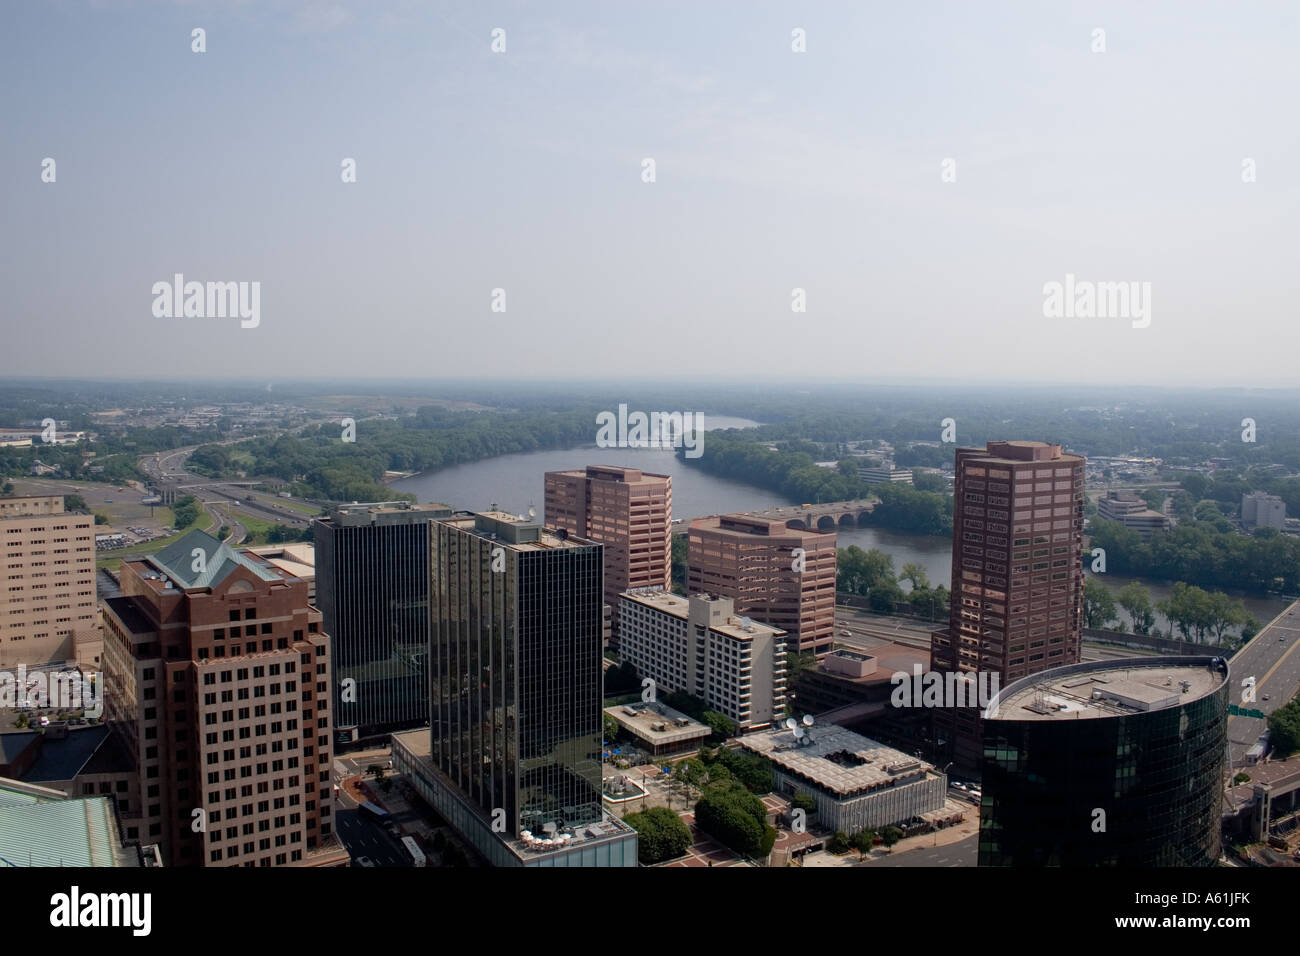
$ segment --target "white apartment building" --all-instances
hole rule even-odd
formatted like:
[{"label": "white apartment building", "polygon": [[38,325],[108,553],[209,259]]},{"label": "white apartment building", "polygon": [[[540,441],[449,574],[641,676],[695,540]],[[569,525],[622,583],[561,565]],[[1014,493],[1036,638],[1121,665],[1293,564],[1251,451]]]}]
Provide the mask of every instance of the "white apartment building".
[{"label": "white apartment building", "polygon": [[786,632],[734,614],[733,600],[702,595],[685,598],[657,588],[625,591],[620,596],[620,620],[627,623],[620,646],[621,660],[631,663],[642,677],[650,677],[661,692],[683,691],[704,701],[707,706],[729,717],[743,732],[768,726],[784,714],[786,703]]}]

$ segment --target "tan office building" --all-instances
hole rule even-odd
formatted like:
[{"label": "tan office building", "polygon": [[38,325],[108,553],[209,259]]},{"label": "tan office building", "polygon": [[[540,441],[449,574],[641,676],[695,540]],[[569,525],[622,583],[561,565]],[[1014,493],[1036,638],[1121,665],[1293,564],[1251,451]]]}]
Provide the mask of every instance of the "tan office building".
[{"label": "tan office building", "polygon": [[545,526],[604,544],[604,601],[611,609],[611,641],[618,643],[619,596],[623,591],[648,587],[668,589],[671,583],[671,539],[672,477],[629,468],[608,466],[589,466],[584,470],[547,472],[545,476]]},{"label": "tan office building", "polygon": [[[1082,619],[1082,539],[1085,459],[1062,452],[1062,446],[1034,441],[988,442],[986,447],[956,449],[950,626],[931,635],[931,663],[936,672],[990,673],[1006,684],[1042,670],[1080,661]],[[976,706],[935,710],[935,733],[948,749],[947,756],[964,768],[977,767],[982,756],[982,731]]]},{"label": "tan office building", "polygon": [[197,529],[155,555],[120,565],[121,596],[104,601],[106,721],[131,753],[139,774],[140,805],[124,821],[146,843],[157,842],[167,865],[246,866],[312,865],[313,852],[332,842],[330,758],[332,733],[330,645],[318,610],[307,602],[307,584],[253,554],[238,551]]},{"label": "tan office building", "polygon": [[687,586],[688,593],[706,593],[733,599],[735,612],[788,632],[792,648],[802,652],[829,653],[833,642],[836,580],[836,534],[789,528],[783,521],[737,514],[698,519],[689,528]]},{"label": "tan office building", "polygon": [[10,497],[0,499],[0,537],[3,541],[5,589],[0,597],[0,667],[11,668],[19,664],[36,665],[77,658],[76,644],[98,638],[95,585],[95,547],[92,514],[65,512],[63,495]]}]

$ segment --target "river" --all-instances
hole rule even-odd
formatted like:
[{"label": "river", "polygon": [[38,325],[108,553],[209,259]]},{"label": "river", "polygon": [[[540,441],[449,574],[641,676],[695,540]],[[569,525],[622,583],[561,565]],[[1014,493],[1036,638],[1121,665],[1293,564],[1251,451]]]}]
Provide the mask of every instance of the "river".
[{"label": "river", "polygon": [[[672,450],[600,448],[593,446],[561,450],[551,450],[498,457],[393,481],[393,490],[415,494],[420,502],[443,502],[457,509],[485,510],[494,503],[512,513],[525,514],[530,506],[536,509],[538,521],[543,518],[545,471],[580,469],[590,464],[619,465],[673,476],[673,516],[685,519],[721,513],[752,510],[798,503],[767,489],[710,474],[677,458]],[[892,556],[895,574],[909,561],[922,565],[932,583],[951,587],[951,542],[948,537],[914,535],[873,528],[840,529],[837,534],[838,547],[878,548]],[[1268,597],[1238,595],[1248,610],[1262,625],[1287,606],[1285,601]],[[713,428],[752,427],[754,422],[709,415],[706,420]],[[1153,602],[1169,597],[1171,584],[1146,580]],[[1114,592],[1132,579],[1107,573],[1103,578]],[[1167,632],[1170,623],[1160,614],[1157,626]]]}]

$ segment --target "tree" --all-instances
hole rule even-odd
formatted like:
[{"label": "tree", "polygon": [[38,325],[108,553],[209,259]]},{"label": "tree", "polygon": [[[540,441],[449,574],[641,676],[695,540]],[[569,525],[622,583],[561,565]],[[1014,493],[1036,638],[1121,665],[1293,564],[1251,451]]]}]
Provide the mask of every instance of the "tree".
[{"label": "tree", "polygon": [[808,793],[800,791],[792,797],[791,805],[793,809],[800,809],[808,813],[816,812],[816,802],[814,797]]},{"label": "tree", "polygon": [[224,540],[230,537],[232,530],[230,526],[223,524],[220,528],[217,536],[220,540]]},{"label": "tree", "polygon": [[827,849],[832,853],[837,855],[847,852],[851,847],[851,841],[849,836],[844,830],[837,830],[827,844]]},{"label": "tree", "polygon": [[908,581],[913,591],[929,589],[930,585],[927,573],[921,565],[915,562],[905,562],[898,577],[899,581]]},{"label": "tree", "polygon": [[726,781],[709,785],[695,808],[696,821],[702,830],[737,852],[755,859],[764,858],[770,853],[776,837],[776,830],[766,823],[767,811],[762,802],[737,782]]},{"label": "tree", "polygon": [[893,557],[878,549],[864,551],[855,545],[837,551],[837,591],[864,596],[879,584],[886,582],[894,582]]},{"label": "tree", "polygon": [[898,606],[906,601],[906,596],[896,582],[889,580],[872,588],[868,598],[869,604],[872,610],[883,613],[892,613]]},{"label": "tree", "polygon": [[1209,620],[1209,628],[1214,634],[1216,644],[1222,644],[1224,636],[1227,630],[1245,623],[1248,616],[1242,601],[1233,599],[1221,592],[1216,591],[1209,595],[1207,612]]},{"label": "tree", "polygon": [[864,854],[870,851],[874,845],[876,833],[869,829],[863,829],[854,835],[852,839],[852,843],[855,849]]},{"label": "tree", "polygon": [[1170,597],[1157,603],[1157,607],[1177,628],[1185,640],[1193,640],[1204,643],[1206,632],[1213,623],[1213,611],[1209,594],[1200,588],[1180,581],[1175,584]]},{"label": "tree", "polygon": [[14,491],[14,487],[13,483],[9,481],[5,481],[2,487],[0,487],[0,495],[7,496],[13,495]]},{"label": "tree", "polygon": [[665,807],[657,807],[641,812],[628,814],[623,821],[638,831],[638,857],[641,864],[650,865],[681,856],[692,843],[692,837],[688,828],[677,814]]},{"label": "tree", "polygon": [[1260,623],[1251,615],[1247,613],[1246,620],[1243,622],[1240,636],[1243,643],[1252,639],[1260,630]]},{"label": "tree", "polygon": [[194,495],[187,495],[178,499],[173,506],[173,525],[178,530],[184,530],[198,521],[201,509]]},{"label": "tree", "polygon": [[373,778],[377,779],[383,776],[384,768],[378,764],[369,764],[366,769],[366,773]]},{"label": "tree", "polygon": [[890,826],[884,829],[880,835],[884,843],[887,847],[891,847],[902,839],[904,834],[898,827]]},{"label": "tree", "polygon": [[94,525],[105,525],[109,524],[109,518],[104,514],[97,511],[94,515]]},{"label": "tree", "polygon": [[671,589],[675,594],[686,595],[686,578],[688,555],[688,539],[686,534],[672,535],[671,542]]},{"label": "tree", "polygon": [[724,740],[735,735],[737,731],[735,723],[725,715],[719,712],[711,710],[704,710],[701,721],[712,730],[712,739]]},{"label": "tree", "polygon": [[1110,623],[1118,619],[1116,603],[1109,587],[1096,578],[1086,578],[1084,589],[1084,626],[1090,628],[1104,628]]},{"label": "tree", "polygon": [[1119,605],[1127,611],[1132,620],[1135,634],[1147,635],[1156,622],[1155,608],[1152,603],[1149,590],[1139,581],[1133,581],[1119,589],[1115,597]]},{"label": "tree", "polygon": [[690,758],[677,763],[673,770],[673,777],[688,787],[701,787],[708,778],[708,770],[702,761],[697,758]]},{"label": "tree", "polygon": [[64,495],[64,507],[65,511],[85,511],[89,510],[87,504],[82,496],[75,494]]},{"label": "tree", "polygon": [[1273,756],[1277,759],[1284,759],[1300,749],[1300,697],[1297,697],[1268,717],[1268,725]]},{"label": "tree", "polygon": [[608,714],[603,714],[603,728],[604,740],[607,744],[612,743],[617,739],[621,731],[621,726],[617,720]]}]

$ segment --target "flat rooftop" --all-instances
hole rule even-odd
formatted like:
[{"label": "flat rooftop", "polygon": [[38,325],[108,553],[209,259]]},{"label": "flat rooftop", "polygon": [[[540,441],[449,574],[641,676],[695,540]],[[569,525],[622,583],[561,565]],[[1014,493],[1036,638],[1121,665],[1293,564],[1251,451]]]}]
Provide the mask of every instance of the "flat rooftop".
[{"label": "flat rooftop", "polygon": [[[648,588],[622,592],[619,596],[685,620],[689,619],[690,599],[665,590]],[[786,635],[785,631],[741,615],[731,614],[726,619],[710,625],[709,629],[736,639],[747,640],[766,635]],[[712,600],[710,595],[698,595],[707,599]]]},{"label": "flat rooftop", "polygon": [[856,796],[888,787],[919,781],[936,769],[930,764],[835,724],[813,725],[806,732],[813,742],[805,746],[797,746],[793,730],[785,729],[745,736],[740,742],[742,746],[771,760],[774,765],[841,798]]},{"label": "flat rooftop", "polygon": [[661,703],[637,703],[607,707],[604,712],[615,719],[622,726],[640,738],[655,745],[661,745],[702,738],[712,733],[708,727]]},{"label": "flat rooftop", "polygon": [[1206,657],[1161,657],[1130,660],[1124,662],[1096,661],[1053,668],[1014,682],[1001,690],[988,707],[984,717],[989,720],[1056,720],[1091,719],[1134,715],[1178,706],[1209,696],[1220,688],[1229,679],[1226,658]]},{"label": "flat rooftop", "polygon": [[546,528],[530,519],[499,510],[486,512],[460,513],[454,517],[439,519],[440,523],[451,526],[518,551],[530,551],[567,548],[579,548],[596,547],[599,543],[564,532]]}]

